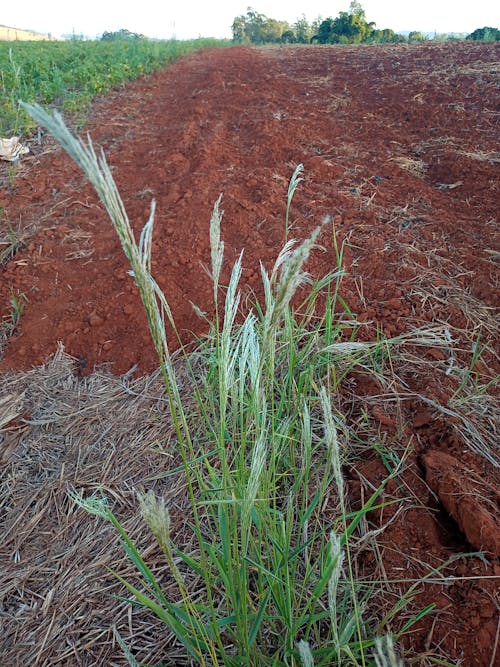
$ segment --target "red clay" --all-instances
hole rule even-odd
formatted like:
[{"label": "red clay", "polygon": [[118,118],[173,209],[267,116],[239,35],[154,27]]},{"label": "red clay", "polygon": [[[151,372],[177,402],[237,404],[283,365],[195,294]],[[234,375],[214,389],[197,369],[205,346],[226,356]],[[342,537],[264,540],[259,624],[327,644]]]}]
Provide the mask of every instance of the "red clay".
[{"label": "red clay", "polygon": [[[496,44],[465,43],[421,46],[326,47],[210,50],[189,56],[166,70],[132,83],[95,103],[87,129],[105,151],[137,233],[148,218],[151,197],[158,201],[153,253],[153,273],[166,294],[184,342],[205,331],[189,302],[211,312],[211,284],[203,268],[209,265],[208,225],[214,200],[223,191],[223,230],[228,264],[244,249],[244,285],[259,288],[259,259],[270,267],[284,241],[284,215],[288,180],[298,162],[304,164],[306,178],[297,191],[292,210],[292,237],[303,238],[328,215],[331,219],[322,236],[323,252],[316,252],[307,269],[316,277],[336,267],[332,238],[347,242],[343,263],[348,273],[340,293],[361,321],[372,321],[363,334],[368,339],[380,328],[390,336],[427,323],[446,322],[463,341],[465,360],[473,337],[481,330],[482,340],[495,344],[494,307],[498,305],[498,240],[495,227],[498,203],[498,64],[500,49]],[[34,156],[23,161],[14,182],[7,166],[0,166],[2,223],[30,231],[26,246],[4,267],[0,289],[1,314],[8,315],[11,290],[26,297],[25,310],[15,336],[9,341],[0,369],[26,369],[47,359],[61,340],[83,369],[107,362],[117,374],[138,365],[138,372],[150,372],[157,365],[138,294],[104,209],[79,172],[61,151],[33,148]],[[410,423],[399,440],[412,446],[405,479],[421,502],[393,521],[384,534],[384,567],[390,580],[428,575],[423,562],[437,566],[458,554],[483,549],[487,557],[462,557],[443,568],[443,575],[460,577],[452,585],[422,585],[415,608],[434,601],[438,607],[405,642],[417,651],[434,650],[464,665],[490,666],[497,636],[494,574],[500,574],[498,543],[498,469],[469,451],[449,423],[418,401],[406,406]],[[452,390],[429,374],[422,380],[408,379],[413,389],[446,406]],[[398,420],[378,406],[370,417],[390,437],[396,438]],[[379,458],[359,463],[358,472],[375,483],[386,471]],[[460,486],[471,469],[490,494],[480,499],[475,485]],[[487,353],[475,370],[489,374],[497,360]],[[436,348],[427,355],[427,361],[443,362],[443,352]],[[359,478],[354,474],[351,487],[360,490]],[[470,518],[481,513],[480,528]],[[470,494],[465,504],[456,493]]]}]

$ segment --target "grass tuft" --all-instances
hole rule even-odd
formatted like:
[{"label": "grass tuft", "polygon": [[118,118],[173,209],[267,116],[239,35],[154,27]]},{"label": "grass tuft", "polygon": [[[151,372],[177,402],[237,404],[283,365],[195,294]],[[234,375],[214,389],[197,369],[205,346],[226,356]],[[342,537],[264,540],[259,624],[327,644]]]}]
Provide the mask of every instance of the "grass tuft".
[{"label": "grass tuft", "polygon": [[[288,238],[269,276],[261,265],[265,301],[245,314],[240,313],[242,256],[236,260],[224,295],[219,286],[224,248],[221,238],[221,197],[215,203],[210,226],[211,258],[216,314],[210,333],[185,360],[191,382],[189,395],[181,391],[165,330],[167,323],[176,330],[168,303],[151,274],[151,244],[155,206],[138,240],[135,236],[103,153],[98,157],[90,140],[86,143],[72,136],[57,113],[51,116],[37,106],[22,105],[35,120],[52,132],[93,183],[117,232],[144,305],[164,382],[190,503],[185,529],[189,532],[189,550],[172,541],[168,503],[149,492],[139,494],[139,508],[165,558],[166,574],[154,573],[102,494],[85,498],[74,491],[69,497],[85,510],[112,524],[138,574],[134,579],[114,573],[127,592],[129,603],[148,609],[173,632],[185,659],[202,666],[275,666],[398,665],[391,639],[378,640],[389,629],[366,614],[372,588],[357,585],[354,543],[362,537],[366,516],[379,502],[386,479],[354,513],[347,510],[343,468],[353,457],[353,446],[335,401],[344,379],[354,370],[380,377],[393,349],[404,343],[435,346],[439,340],[438,330],[420,331],[392,340],[381,339],[373,343],[342,342],[342,334],[347,324],[356,331],[358,326],[348,309],[337,316],[342,250],[336,272],[314,283],[303,270],[323,227],[318,227],[309,238],[297,244]],[[299,315],[290,306],[298,287],[312,285]],[[287,213],[300,178],[297,168],[288,191]],[[117,637],[131,666],[137,664],[131,647]],[[326,293],[326,307],[321,317],[317,315],[317,295]],[[166,596],[163,576],[174,578]],[[398,474],[397,464],[387,478]]]}]

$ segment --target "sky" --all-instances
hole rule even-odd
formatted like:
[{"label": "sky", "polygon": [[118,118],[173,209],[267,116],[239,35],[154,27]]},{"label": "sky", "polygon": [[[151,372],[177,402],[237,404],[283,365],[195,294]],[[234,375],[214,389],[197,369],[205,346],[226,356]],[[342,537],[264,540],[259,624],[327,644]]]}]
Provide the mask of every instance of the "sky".
[{"label": "sky", "polygon": [[[340,11],[349,9],[350,0],[242,0],[211,1],[205,0],[142,0],[138,3],[119,0],[87,0],[83,2],[68,0],[28,0],[4,2],[0,11],[0,24],[59,36],[74,33],[94,38],[106,31],[115,31],[123,28],[151,37],[158,38],[231,37],[231,25],[234,17],[246,13],[248,6],[269,17],[293,22],[304,14],[310,22],[318,17],[336,17]],[[396,32],[415,30],[425,32],[469,32],[485,26],[500,28],[500,1],[494,0],[361,0],[368,21],[375,21],[377,28],[393,28]]]}]

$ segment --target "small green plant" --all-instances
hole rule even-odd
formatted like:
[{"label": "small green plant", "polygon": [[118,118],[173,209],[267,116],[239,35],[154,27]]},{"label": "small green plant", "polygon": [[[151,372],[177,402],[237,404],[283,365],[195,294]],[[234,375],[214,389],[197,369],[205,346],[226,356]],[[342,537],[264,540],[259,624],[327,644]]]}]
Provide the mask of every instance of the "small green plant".
[{"label": "small green plant", "polygon": [[[5,234],[3,236],[0,241],[0,265],[6,265],[15,255],[19,249],[23,247],[23,241],[20,233],[15,231],[13,227],[9,224]],[[0,208],[0,217],[2,212]]]},{"label": "small green plant", "polygon": [[27,300],[26,296],[21,292],[16,293],[11,290],[10,303],[11,308],[9,313],[0,324],[2,331],[3,337],[10,337],[15,331],[22,315],[24,311],[24,307]]},{"label": "small green plant", "polygon": [[[366,612],[373,587],[359,587],[355,578],[355,543],[366,514],[377,507],[385,482],[355,511],[348,510],[342,469],[350,459],[349,432],[334,399],[348,368],[379,374],[394,342],[385,339],[372,343],[342,342],[345,320],[335,315],[337,303],[327,298],[327,311],[322,318],[312,318],[317,295],[336,283],[341,267],[312,287],[300,316],[289,306],[297,288],[310,281],[303,268],[323,227],[299,245],[288,239],[270,275],[261,267],[265,301],[241,317],[239,283],[242,272],[242,255],[233,266],[228,286],[223,291],[219,283],[224,251],[221,235],[220,198],[215,204],[210,227],[212,278],[217,313],[210,333],[184,361],[191,376],[191,395],[181,394],[165,331],[165,322],[175,326],[167,300],[151,275],[151,248],[155,206],[137,242],[103,153],[98,158],[92,146],[74,138],[57,114],[50,116],[37,106],[24,106],[37,122],[48,128],[86,173],[106,207],[130,264],[145,308],[163,376],[190,502],[188,549],[178,545],[172,533],[168,506],[151,491],[138,494],[139,509],[164,556],[176,592],[168,596],[102,493],[85,498],[72,491],[73,502],[113,525],[139,575],[139,582],[114,573],[128,592],[130,604],[148,609],[169,627],[193,664],[230,667],[369,666],[399,667],[391,640],[377,641],[389,629]],[[130,665],[138,664],[122,637],[117,637]],[[412,344],[425,344],[425,335],[419,332],[407,337]],[[289,191],[288,209],[300,174],[296,169]],[[398,474],[398,461],[393,459],[389,479]]]},{"label": "small green plant", "polygon": [[15,294],[12,290],[11,294],[10,303],[12,308],[11,315],[11,322],[13,327],[16,327],[21,317],[24,310],[24,301],[26,301],[26,295],[19,293]]},{"label": "small green plant", "polygon": [[483,343],[481,339],[481,332],[478,332],[476,339],[472,343],[472,349],[469,364],[467,369],[463,369],[455,366],[449,369],[461,374],[462,380],[452,396],[450,401],[456,404],[470,399],[471,395],[478,396],[485,394],[490,387],[496,385],[499,380],[499,375],[486,380],[483,378],[483,374],[477,370],[477,365],[487,350],[491,352],[487,343]]}]

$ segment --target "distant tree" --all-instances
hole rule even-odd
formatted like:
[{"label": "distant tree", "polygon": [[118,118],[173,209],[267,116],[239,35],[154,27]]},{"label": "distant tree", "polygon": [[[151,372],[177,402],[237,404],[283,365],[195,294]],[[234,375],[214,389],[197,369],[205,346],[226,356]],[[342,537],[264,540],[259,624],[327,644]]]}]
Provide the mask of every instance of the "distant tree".
[{"label": "distant tree", "polygon": [[256,45],[264,43],[263,33],[263,29],[266,19],[265,15],[257,13],[253,8],[248,8],[246,17],[245,18],[245,34],[248,38],[248,42]]},{"label": "distant tree", "polygon": [[482,27],[484,28],[477,29],[470,34],[466,36],[466,40],[473,41],[500,41],[500,32],[497,28],[487,27]]},{"label": "distant tree", "polygon": [[396,40],[396,33],[391,29],[374,29],[370,32],[369,41],[375,43],[394,43]]},{"label": "distant tree", "polygon": [[323,20],[319,26],[315,39],[321,44],[326,44],[331,42],[331,36],[333,32],[333,27],[334,19],[328,18]]},{"label": "distant tree", "polygon": [[298,41],[296,37],[296,35],[293,30],[286,30],[281,36],[281,42],[290,44],[295,43]]},{"label": "distant tree", "polygon": [[114,32],[104,32],[101,37],[101,41],[131,41],[143,39],[147,39],[144,35],[132,32],[126,29],[122,29]]},{"label": "distant tree", "polygon": [[419,42],[424,42],[428,40],[427,36],[421,32],[417,31],[413,31],[409,33],[408,37],[408,41],[412,43]]},{"label": "distant tree", "polygon": [[[359,43],[364,41],[368,41],[369,36],[374,29],[375,24],[366,22],[364,11],[357,10],[358,13],[340,12],[338,17],[334,20],[333,27],[333,32],[334,36],[343,37],[350,43]],[[351,3],[351,5],[359,5],[359,3]]]},{"label": "distant tree", "polygon": [[[362,22],[358,17],[348,12],[340,12],[337,18],[334,19],[330,41],[362,42],[363,33]],[[340,38],[345,38],[345,40],[341,40]]]},{"label": "distant tree", "polygon": [[[233,41],[239,44],[289,43],[314,43],[327,44],[334,43],[407,42],[406,38],[390,29],[377,30],[374,22],[367,22],[365,12],[360,2],[351,0],[348,12],[340,12],[336,18],[329,17],[324,20],[320,17],[309,24],[304,14],[291,27],[287,22],[279,21],[269,18],[249,7],[246,14],[235,17],[232,25]],[[422,33],[411,33],[416,36]]]},{"label": "distant tree", "polygon": [[264,24],[262,26],[261,35],[262,43],[272,44],[280,42],[284,33],[289,32],[293,33],[288,23],[269,18],[265,18]]},{"label": "distant tree", "polygon": [[316,41],[323,44],[330,43],[357,43],[371,41],[370,38],[375,29],[375,23],[367,23],[364,9],[359,2],[352,1],[348,12],[340,12],[336,19],[328,18],[323,21],[319,27],[316,37]]},{"label": "distant tree", "polygon": [[361,3],[357,2],[357,0],[352,0],[350,4],[349,11],[348,13],[363,21],[366,21],[366,17],[364,8],[362,7]]},{"label": "distant tree", "polygon": [[237,44],[245,44],[250,42],[247,36],[245,31],[246,23],[246,19],[244,15],[240,15],[234,19],[232,26],[233,42]]},{"label": "distant tree", "polygon": [[242,15],[235,18],[232,25],[233,41],[239,44],[252,44],[256,45],[268,43],[280,43],[282,36],[285,32],[291,31],[290,25],[286,22],[275,20],[257,12],[251,8],[247,8],[247,15]]},{"label": "distant tree", "polygon": [[295,36],[296,42],[301,43],[309,43],[313,35],[312,28],[303,14],[302,17],[296,21],[293,25],[293,29]]},{"label": "distant tree", "polygon": [[317,35],[320,26],[323,20],[324,19],[320,16],[319,16],[311,22],[311,40],[313,39],[315,35]]}]

